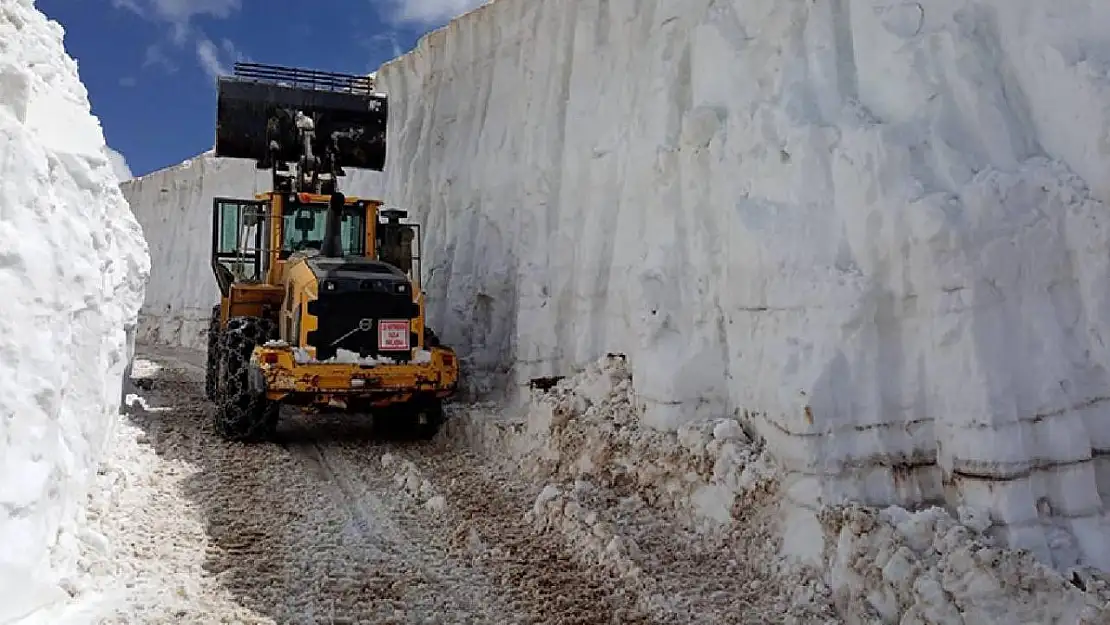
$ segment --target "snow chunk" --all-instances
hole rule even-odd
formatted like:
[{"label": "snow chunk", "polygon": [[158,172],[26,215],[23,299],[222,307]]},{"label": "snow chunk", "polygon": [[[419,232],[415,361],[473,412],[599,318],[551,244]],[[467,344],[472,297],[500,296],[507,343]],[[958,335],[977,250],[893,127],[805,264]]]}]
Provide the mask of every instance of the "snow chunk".
[{"label": "snow chunk", "polygon": [[996,548],[989,538],[954,520],[938,507],[911,513],[898,507],[879,511],[850,506],[822,511],[821,518],[826,530],[831,588],[839,609],[855,615],[874,615],[885,622],[954,624],[978,623],[999,625],[1017,623],[1071,624],[1104,622],[1110,614],[1104,597],[1081,591],[1054,571],[1036,561],[1030,553]]},{"label": "snow chunk", "polygon": [[[357,364],[365,366],[372,366],[396,364],[397,360],[387,357],[361,357],[358,353],[344,349],[338,349],[333,357],[321,361],[314,358],[307,349],[299,347],[292,348],[294,361],[299,364],[324,363],[349,364]],[[286,347],[287,343],[282,342],[269,346],[278,347]]]},{"label": "snow chunk", "polygon": [[123,392],[122,379],[133,353],[134,327],[151,261],[142,232],[120,191],[98,120],[93,115],[75,63],[64,51],[62,28],[35,9],[29,0],[0,2],[0,242],[0,292],[5,293],[0,316],[0,546],[0,623],[69,597],[64,579],[73,573],[81,528],[85,495],[118,414]]},{"label": "snow chunk", "polygon": [[338,349],[335,356],[320,362],[329,363],[354,364],[372,366],[390,364],[394,364],[396,360],[386,357],[361,357],[358,353],[343,349]]},{"label": "snow chunk", "polygon": [[415,463],[405,458],[401,458],[391,453],[385,453],[381,460],[382,467],[392,474],[393,483],[404,493],[410,497],[420,502],[425,509],[438,513],[444,512],[447,507],[447,499],[435,489],[430,481]]}]

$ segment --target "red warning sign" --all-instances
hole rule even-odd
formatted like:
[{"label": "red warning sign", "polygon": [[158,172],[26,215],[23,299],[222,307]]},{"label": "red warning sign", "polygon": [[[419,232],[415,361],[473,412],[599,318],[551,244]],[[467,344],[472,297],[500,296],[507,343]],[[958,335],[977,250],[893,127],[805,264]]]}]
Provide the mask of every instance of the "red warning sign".
[{"label": "red warning sign", "polygon": [[378,323],[378,338],[379,342],[378,347],[380,351],[402,351],[410,349],[410,322],[407,320],[380,320]]}]

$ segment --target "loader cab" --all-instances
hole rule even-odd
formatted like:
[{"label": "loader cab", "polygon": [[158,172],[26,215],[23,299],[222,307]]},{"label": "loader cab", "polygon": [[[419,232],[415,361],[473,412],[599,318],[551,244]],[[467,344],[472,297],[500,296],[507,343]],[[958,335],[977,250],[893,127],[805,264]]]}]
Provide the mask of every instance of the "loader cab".
[{"label": "loader cab", "polygon": [[[400,270],[419,288],[420,278],[420,229],[418,224],[402,223],[408,212],[394,208],[383,209],[380,201],[349,199],[342,211],[340,225],[341,253],[343,257],[365,258],[386,263]],[[328,209],[325,199],[303,194],[290,194],[274,203],[281,208],[281,244],[277,259],[284,261],[297,251],[322,250]]]},{"label": "loader cab", "polygon": [[[328,210],[327,197],[306,194],[264,193],[251,200],[215,198],[213,204],[212,265],[221,291],[226,297],[231,284],[281,284],[286,264],[293,255],[319,253],[323,248]],[[408,217],[406,210],[382,209],[380,201],[347,198],[340,219],[340,256],[382,261],[397,268],[408,277],[416,288],[420,289],[420,225],[401,222]]]},{"label": "loader cab", "polygon": [[[280,251],[278,255],[279,260],[287,260],[293,253],[312,250],[319,252],[323,247],[328,209],[327,203],[310,202],[308,203],[290,203],[282,215]],[[342,211],[340,232],[341,244],[341,255],[345,257],[352,256],[359,257],[366,256],[367,226],[367,214],[371,209],[362,202],[355,201],[345,205]]]},{"label": "loader cab", "polygon": [[[231,283],[249,284],[280,283],[285,262],[296,252],[321,252],[328,211],[326,198],[266,193],[251,200],[218,197],[213,200],[212,265],[221,291],[226,296]],[[367,236],[367,215],[374,213],[373,202],[352,199],[343,207],[340,230],[342,256],[366,256],[367,243],[373,239]]]}]

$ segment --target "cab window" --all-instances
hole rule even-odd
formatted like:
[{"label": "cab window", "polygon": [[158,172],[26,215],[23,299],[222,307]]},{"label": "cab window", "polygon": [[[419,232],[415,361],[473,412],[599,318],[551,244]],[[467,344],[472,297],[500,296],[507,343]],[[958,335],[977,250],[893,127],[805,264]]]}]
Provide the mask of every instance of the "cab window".
[{"label": "cab window", "polygon": [[[282,256],[286,257],[291,253],[308,250],[322,250],[328,205],[320,204],[298,204],[283,216],[283,229]],[[344,256],[363,256],[365,252],[365,221],[364,210],[354,206],[348,206],[343,209],[340,227],[341,244]]]}]

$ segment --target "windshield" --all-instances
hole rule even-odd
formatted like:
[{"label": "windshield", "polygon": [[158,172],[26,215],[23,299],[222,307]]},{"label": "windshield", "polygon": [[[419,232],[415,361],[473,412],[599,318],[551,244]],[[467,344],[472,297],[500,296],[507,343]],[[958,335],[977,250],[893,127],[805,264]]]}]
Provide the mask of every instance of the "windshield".
[{"label": "windshield", "polygon": [[[295,208],[283,216],[283,228],[282,255],[287,257],[290,253],[307,250],[320,250],[323,244],[328,206],[324,204],[298,204]],[[343,211],[340,229],[343,256],[361,256],[365,254],[365,218],[363,210],[355,206],[346,206]]]}]

